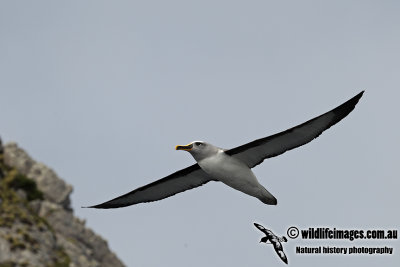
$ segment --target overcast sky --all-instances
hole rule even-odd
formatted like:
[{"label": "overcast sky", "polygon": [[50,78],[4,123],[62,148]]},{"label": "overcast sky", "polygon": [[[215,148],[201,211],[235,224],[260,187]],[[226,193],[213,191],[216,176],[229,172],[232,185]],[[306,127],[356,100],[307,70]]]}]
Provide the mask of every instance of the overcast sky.
[{"label": "overcast sky", "polygon": [[[271,246],[258,244],[262,234],[252,224],[258,222],[280,235],[286,235],[287,228],[293,225],[302,228],[322,226],[346,229],[399,229],[399,169],[400,1],[208,1],[0,1],[0,134],[4,142],[15,141],[33,157],[51,167],[74,188],[72,203],[76,215],[86,220],[89,227],[108,240],[110,246],[127,266],[282,266]],[[100,203],[153,181],[194,163],[189,153],[174,150],[174,146],[196,140],[203,140],[224,148],[230,148],[289,128],[330,110],[361,91],[367,90],[356,108],[348,117],[307,145],[266,161],[253,170],[259,180],[278,200],[278,206],[270,206],[220,183],[211,183],[158,202],[111,210],[82,209],[79,207]],[[290,264],[296,266],[400,266],[399,240],[321,241],[306,242],[300,239],[291,240],[283,245]],[[386,246],[395,248],[395,255],[333,255],[297,255],[295,246]]]}]

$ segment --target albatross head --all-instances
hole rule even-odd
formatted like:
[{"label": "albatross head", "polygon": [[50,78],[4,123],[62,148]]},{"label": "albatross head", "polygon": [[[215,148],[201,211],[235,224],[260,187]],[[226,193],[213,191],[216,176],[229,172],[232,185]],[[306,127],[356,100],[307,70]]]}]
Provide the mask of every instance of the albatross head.
[{"label": "albatross head", "polygon": [[174,148],[177,150],[182,150],[187,151],[194,157],[196,161],[199,161],[203,159],[216,154],[220,149],[206,142],[200,141],[194,141],[185,146],[179,145]]}]

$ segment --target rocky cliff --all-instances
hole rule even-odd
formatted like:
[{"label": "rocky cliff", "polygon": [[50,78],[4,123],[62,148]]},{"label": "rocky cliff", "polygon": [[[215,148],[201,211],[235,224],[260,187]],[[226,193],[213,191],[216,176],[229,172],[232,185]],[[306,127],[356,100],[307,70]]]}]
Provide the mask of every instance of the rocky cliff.
[{"label": "rocky cliff", "polygon": [[109,249],[106,241],[85,226],[85,222],[74,216],[73,211],[70,206],[70,195],[73,187],[60,179],[54,171],[43,164],[35,161],[23,150],[14,143],[10,143],[3,146],[0,140],[0,267],[24,266],[45,267],[81,267],[111,266],[115,267],[124,266],[120,260]]}]

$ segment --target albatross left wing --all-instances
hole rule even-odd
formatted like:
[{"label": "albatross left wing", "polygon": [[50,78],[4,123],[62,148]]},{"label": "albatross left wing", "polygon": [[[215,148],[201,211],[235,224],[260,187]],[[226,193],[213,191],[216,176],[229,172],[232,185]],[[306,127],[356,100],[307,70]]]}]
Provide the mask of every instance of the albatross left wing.
[{"label": "albatross left wing", "polygon": [[303,145],[311,141],[320,135],[321,133],[337,123],[349,114],[355,107],[364,92],[364,90],[343,104],[328,112],[299,125],[282,132],[263,138],[251,142],[235,148],[225,151],[225,153],[237,158],[246,163],[248,167],[252,168],[261,163],[268,158],[277,156],[287,151]]},{"label": "albatross left wing", "polygon": [[149,184],[136,189],[128,193],[98,205],[91,206],[88,208],[99,208],[101,209],[118,208],[132,205],[145,202],[150,202],[160,200],[176,194],[202,185],[212,180],[200,167],[197,163],[191,166],[176,172],[166,177]]}]

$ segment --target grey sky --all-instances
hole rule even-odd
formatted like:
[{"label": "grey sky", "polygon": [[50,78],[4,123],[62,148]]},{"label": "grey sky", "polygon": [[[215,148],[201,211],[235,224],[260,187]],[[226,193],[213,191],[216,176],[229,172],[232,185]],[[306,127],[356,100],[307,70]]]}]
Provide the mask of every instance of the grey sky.
[{"label": "grey sky", "polygon": [[[97,232],[107,239],[111,247],[128,266],[261,266],[281,264],[271,248],[257,243],[262,235],[253,225],[254,220],[282,236],[292,224],[301,228],[324,226],[348,229],[399,229],[399,152],[400,5],[397,1],[245,1],[69,1],[0,1],[0,134],[4,141],[16,141],[36,159],[50,166],[75,189],[72,198],[75,213]],[[158,202],[114,210],[92,210],[79,207],[99,203],[165,176],[194,162],[188,153],[173,150],[174,146],[196,140],[203,140],[227,149],[286,129],[330,110],[362,90],[366,92],[355,110],[346,118],[310,144],[266,161],[253,170],[261,182],[278,200],[277,207],[268,205],[216,182]],[[311,242],[310,245],[395,246],[395,256],[303,256],[295,254],[295,246],[308,244],[298,238],[283,245],[290,262],[298,266],[393,266],[399,263],[399,241]]]}]

